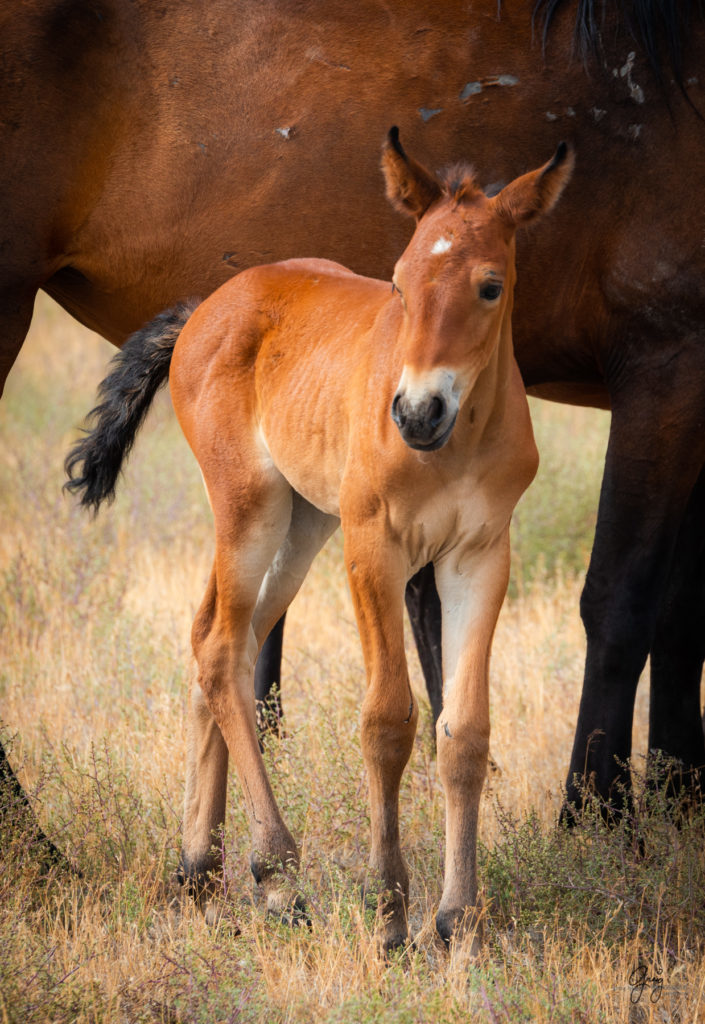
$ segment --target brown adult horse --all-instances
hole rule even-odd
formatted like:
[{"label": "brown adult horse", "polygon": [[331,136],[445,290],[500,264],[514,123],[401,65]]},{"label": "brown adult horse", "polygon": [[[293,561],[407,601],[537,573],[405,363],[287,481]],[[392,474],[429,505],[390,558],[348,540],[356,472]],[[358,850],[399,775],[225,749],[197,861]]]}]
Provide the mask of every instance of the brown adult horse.
[{"label": "brown adult horse", "polygon": [[[490,730],[488,672],[491,641],[509,578],[509,521],[516,502],[535,474],[538,462],[523,384],[514,358],[511,332],[516,228],[535,220],[554,205],[572,172],[572,155],[563,144],[549,164],[508,184],[495,198],[486,198],[467,167],[455,167],[442,182],[406,156],[393,128],[382,155],[388,196],[397,208],[417,218],[416,232],[395,267],[393,288],[324,260],[297,260],[246,270],[200,305],[177,338],[169,313],[132,337],[103,384],[93,430],[73,448],[68,467],[78,474],[68,486],[96,508],[113,490],[120,463],[159,383],[169,374],[174,410],[201,468],[214,516],[216,551],[211,577],[191,634],[199,675],[191,691],[187,790],[182,863],[187,876],[200,881],[219,865],[212,852],[212,835],[224,822],[228,753],[237,767],[251,826],[253,875],[266,891],[269,909],[281,911],[292,898],[283,869],[298,866],[297,848],[274,800],[257,741],[253,671],[258,650],[299,589],[314,556],[336,527],[343,524],[345,560],[369,681],[361,718],[362,748],[370,779],[371,867],[388,892],[380,935],[387,949],[406,940],[409,880],[399,845],[398,802],[401,776],[411,752],[418,714],[406,669],[403,622],[405,584],[420,567],[433,563],[442,605],[446,686],[437,731],[439,773],[446,793],[446,877],[436,927],[447,942],[476,903],[475,849],[478,806],[486,769]],[[134,365],[146,367],[136,384]]]},{"label": "brown adult horse", "polygon": [[[171,1],[167,7],[143,0],[9,0],[0,9],[0,385],[23,342],[37,288],[44,288],[72,314],[118,344],[159,311],[193,295],[203,297],[248,264],[310,254],[334,258],[360,272],[387,278],[407,236],[378,195],[378,170],[368,143],[397,121],[416,153],[473,154],[481,181],[498,182],[539,163],[558,135],[572,139],[581,158],[569,196],[539,234],[519,240],[516,354],[526,385],[536,395],[612,408],[612,423],[594,547],[582,602],[588,647],[583,696],[568,780],[568,796],[579,799],[572,776],[586,772],[606,797],[615,778],[627,782],[633,705],[639,674],[651,653],[650,745],[695,766],[705,763],[699,704],[705,621],[705,434],[701,425],[705,376],[705,209],[700,200],[705,153],[702,80],[705,34],[701,18],[688,19],[686,2],[625,0],[595,10],[592,0],[545,4],[554,14],[545,49],[529,0],[361,2],[258,0]],[[410,596],[417,631],[435,608],[432,590],[416,587]],[[437,653],[430,633],[421,646],[427,671],[437,681]],[[597,52],[575,58],[575,23]]]}]

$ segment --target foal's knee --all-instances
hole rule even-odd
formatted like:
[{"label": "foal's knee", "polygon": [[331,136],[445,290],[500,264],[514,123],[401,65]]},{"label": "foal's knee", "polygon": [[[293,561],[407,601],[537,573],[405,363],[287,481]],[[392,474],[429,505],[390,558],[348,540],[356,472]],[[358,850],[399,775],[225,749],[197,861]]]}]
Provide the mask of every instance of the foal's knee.
[{"label": "foal's knee", "polygon": [[440,777],[445,788],[458,789],[465,792],[481,789],[485,779],[489,754],[489,728],[466,722],[456,722],[442,712],[436,726],[437,752]]},{"label": "foal's knee", "polygon": [[418,706],[409,689],[408,700],[391,709],[387,707],[380,707],[376,701],[366,699],[363,703],[361,715],[361,742],[363,754],[385,764],[403,769],[408,760],[413,744],[418,718]]}]

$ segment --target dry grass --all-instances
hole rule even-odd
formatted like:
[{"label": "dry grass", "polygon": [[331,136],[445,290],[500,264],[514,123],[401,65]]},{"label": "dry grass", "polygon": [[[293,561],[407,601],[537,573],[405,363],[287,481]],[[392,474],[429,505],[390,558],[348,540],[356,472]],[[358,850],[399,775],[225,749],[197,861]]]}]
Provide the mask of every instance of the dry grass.
[{"label": "dry grass", "polygon": [[[675,831],[654,808],[642,811],[647,853],[639,860],[627,832],[606,833],[596,821],[572,837],[555,827],[578,704],[584,646],[577,601],[592,527],[606,429],[606,418],[587,411],[533,406],[544,469],[518,514],[514,582],[497,631],[492,670],[493,761],[480,824],[487,941],[479,959],[470,963],[462,947],[448,955],[435,939],[433,917],[442,886],[443,812],[426,710],[402,792],[403,842],[410,866],[415,950],[387,965],[377,957],[373,911],[361,905],[354,880],[368,844],[366,793],[356,730],[364,675],[336,537],[323,552],[290,613],[285,658],[286,737],[266,747],[274,789],[300,845],[313,928],[293,931],[264,919],[249,877],[245,824],[234,780],[226,827],[226,879],[243,934],[208,928],[188,903],[172,906],[169,878],[177,860],[182,796],[189,627],[206,580],[212,548],[210,519],[197,471],[164,398],[140,438],[116,504],[93,523],[61,494],[63,455],[93,397],[111,350],[44,301],[37,311],[33,332],[0,405],[0,706],[13,759],[47,830],[78,864],[84,877],[40,881],[23,836],[7,835],[0,856],[0,1020],[4,1022],[371,1021],[695,1021],[705,1019],[705,979],[701,942],[705,908],[702,820]],[[640,693],[635,724],[636,765],[645,751],[646,705]],[[641,963],[649,978],[640,999],[631,972]],[[421,695],[421,674],[410,648],[414,686]]]}]

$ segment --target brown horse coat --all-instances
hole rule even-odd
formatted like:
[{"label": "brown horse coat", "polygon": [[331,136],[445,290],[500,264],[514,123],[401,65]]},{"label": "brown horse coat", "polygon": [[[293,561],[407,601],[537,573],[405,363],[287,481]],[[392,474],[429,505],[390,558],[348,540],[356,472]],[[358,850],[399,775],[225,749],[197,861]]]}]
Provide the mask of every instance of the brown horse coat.
[{"label": "brown horse coat", "polygon": [[250,822],[253,874],[266,890],[270,910],[303,909],[282,872],[299,862],[296,846],[274,801],[257,740],[253,679],[256,655],[273,625],[287,609],[319,548],[340,522],[343,528],[345,560],[369,680],[361,717],[362,748],[369,776],[372,838],[370,866],[388,892],[380,929],[384,947],[399,945],[407,936],[408,877],[399,844],[398,803],[400,778],[411,751],[418,713],[406,670],[403,613],[405,583],[422,565],[433,564],[443,609],[444,702],[437,728],[439,772],[446,793],[446,881],[436,924],[444,940],[468,923],[476,904],[475,850],[478,806],[486,769],[490,726],[488,676],[490,645],[509,575],[509,522],[515,503],[536,472],[537,457],[524,389],[512,350],[511,319],[515,278],[515,230],[551,209],[572,173],[572,155],[564,144],[549,164],[510,183],[494,198],[486,198],[467,170],[456,170],[444,184],[405,155],[394,129],[384,150],[383,167],[391,201],[417,220],[416,232],[395,267],[394,285],[361,277],[330,261],[305,259],[249,269],[219,289],[192,313],[174,345],[171,315],[161,316],[127,343],[150,369],[132,387],[133,360],[120,356],[103,384],[92,430],[70,456],[71,487],[97,506],[110,492],[135,433],[124,418],[124,395],[144,412],[167,368],[176,415],[202,470],[215,521],[215,565],[191,634],[199,674],[192,687],[182,866],[199,889],[218,865],[212,851],[213,833],[223,826],[228,755],[237,769]]},{"label": "brown horse coat", "polygon": [[[560,4],[544,48],[528,2],[406,0],[402,3],[244,2],[175,0],[165,9],[149,0],[11,0],[0,13],[0,385],[23,342],[37,289],[44,288],[73,315],[117,343],[158,311],[191,296],[204,297],[236,272],[254,263],[310,255],[330,257],[364,273],[387,278],[408,234],[381,199],[371,141],[398,122],[414,152],[473,160],[481,182],[501,182],[540,162],[559,136],[573,139],[579,158],[575,181],[556,214],[540,231],[520,236],[515,349],[524,381],[534,394],[611,407],[612,425],[593,554],[582,603],[588,646],[583,698],[568,779],[569,798],[579,798],[572,775],[585,772],[606,797],[615,779],[627,782],[634,689],[650,654],[652,707],[649,744],[695,766],[705,763],[700,707],[705,605],[703,392],[705,388],[705,211],[700,199],[705,152],[702,69],[705,58],[704,25],[673,0],[644,17],[661,70],[660,80],[613,5],[598,16],[587,0],[579,8],[584,26],[595,17],[601,46],[583,60],[575,53],[572,4]],[[665,57],[670,24],[684,41],[680,88]]]}]

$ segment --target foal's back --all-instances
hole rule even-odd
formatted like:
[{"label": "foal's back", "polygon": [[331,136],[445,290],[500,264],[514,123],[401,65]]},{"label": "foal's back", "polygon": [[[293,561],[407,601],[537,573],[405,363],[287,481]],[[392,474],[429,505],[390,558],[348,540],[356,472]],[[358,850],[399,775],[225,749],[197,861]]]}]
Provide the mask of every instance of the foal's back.
[{"label": "foal's back", "polygon": [[240,438],[259,436],[281,472],[298,491],[323,510],[337,513],[337,496],[346,460],[350,431],[361,425],[374,430],[379,447],[400,444],[389,411],[401,364],[394,345],[399,326],[400,308],[390,301],[391,284],[363,277],[327,260],[303,259],[251,268],[224,285],[194,313],[176,345],[169,377],[175,409],[191,446],[197,448],[207,434],[224,430],[223,420],[237,418]]}]

